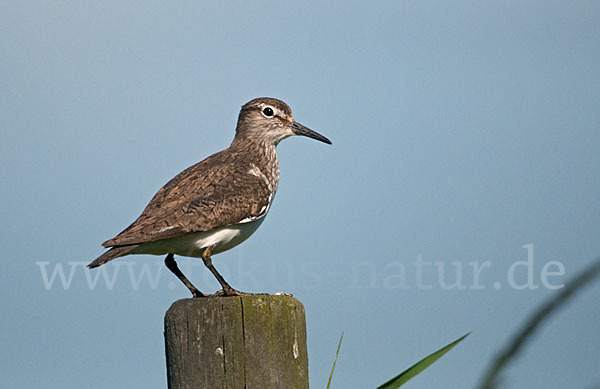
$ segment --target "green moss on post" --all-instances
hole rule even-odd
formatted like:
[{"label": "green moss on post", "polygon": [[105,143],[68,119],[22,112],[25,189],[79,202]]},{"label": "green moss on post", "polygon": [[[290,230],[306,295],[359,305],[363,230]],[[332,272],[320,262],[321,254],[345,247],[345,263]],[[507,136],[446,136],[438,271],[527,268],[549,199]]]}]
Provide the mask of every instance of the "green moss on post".
[{"label": "green moss on post", "polygon": [[257,295],[255,296],[185,299],[175,302],[165,314],[165,336],[168,382],[169,389],[198,388],[265,388],[295,388],[308,389],[308,362],[306,344],[306,331],[304,307],[296,298],[285,296]]}]

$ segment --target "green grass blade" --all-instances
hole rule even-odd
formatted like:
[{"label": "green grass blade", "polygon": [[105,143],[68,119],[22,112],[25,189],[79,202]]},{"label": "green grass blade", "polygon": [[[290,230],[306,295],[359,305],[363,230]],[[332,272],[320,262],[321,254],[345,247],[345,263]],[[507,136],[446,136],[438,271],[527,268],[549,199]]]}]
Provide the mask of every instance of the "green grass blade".
[{"label": "green grass blade", "polygon": [[329,389],[337,360],[340,349],[344,334],[343,330],[342,332],[337,349],[333,364],[329,378],[326,389]]},{"label": "green grass blade", "polygon": [[453,342],[429,355],[398,375],[380,386],[376,389],[394,389],[398,388],[421,372],[435,362],[470,334],[468,333]]}]

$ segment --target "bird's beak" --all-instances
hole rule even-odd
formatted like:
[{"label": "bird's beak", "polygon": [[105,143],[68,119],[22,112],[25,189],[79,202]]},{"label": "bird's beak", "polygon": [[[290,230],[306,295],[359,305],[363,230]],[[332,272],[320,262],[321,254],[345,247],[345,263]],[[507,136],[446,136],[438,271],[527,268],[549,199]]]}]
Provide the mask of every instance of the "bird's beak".
[{"label": "bird's beak", "polygon": [[320,141],[329,144],[333,144],[330,140],[322,135],[314,131],[295,121],[291,125],[292,132],[296,135],[306,136]]}]

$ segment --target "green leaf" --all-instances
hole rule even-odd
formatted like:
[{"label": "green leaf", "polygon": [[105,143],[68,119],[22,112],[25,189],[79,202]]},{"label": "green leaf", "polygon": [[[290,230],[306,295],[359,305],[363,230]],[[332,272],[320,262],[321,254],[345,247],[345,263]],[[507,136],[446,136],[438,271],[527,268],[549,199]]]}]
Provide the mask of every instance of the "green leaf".
[{"label": "green leaf", "polygon": [[435,362],[460,342],[467,337],[471,333],[468,333],[453,342],[429,355],[406,370],[377,388],[378,389],[394,389],[398,388],[421,372]]},{"label": "green leaf", "polygon": [[333,364],[329,378],[326,389],[327,388],[328,389],[330,388],[330,386],[333,374],[337,360],[341,345],[344,333],[343,330],[342,332],[337,349]]}]

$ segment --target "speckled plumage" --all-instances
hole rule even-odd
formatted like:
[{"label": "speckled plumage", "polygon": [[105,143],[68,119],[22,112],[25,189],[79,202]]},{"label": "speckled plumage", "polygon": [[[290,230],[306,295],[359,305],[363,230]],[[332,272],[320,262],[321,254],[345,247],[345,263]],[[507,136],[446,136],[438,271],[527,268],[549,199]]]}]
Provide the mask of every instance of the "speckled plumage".
[{"label": "speckled plumage", "polygon": [[[197,245],[194,250],[177,247],[183,240],[178,238],[191,236],[195,237],[202,232],[220,231],[227,227],[243,229],[245,224],[262,218],[267,214],[278,186],[279,174],[276,146],[282,139],[292,135],[305,135],[331,144],[328,139],[294,121],[289,106],[280,100],[269,98],[258,98],[247,103],[241,108],[234,139],[230,147],[207,158],[181,172],[158,191],[138,218],[128,227],[115,237],[103,243],[109,250],[87,266],[94,268],[123,255],[146,253],[156,254],[165,253],[176,254],[201,257],[210,263],[210,253],[223,251],[242,241],[248,236],[220,250],[212,240],[201,240],[185,243]],[[202,242],[210,242],[213,247],[204,247]],[[254,232],[257,225],[247,234]]]},{"label": "speckled plumage", "polygon": [[[223,226],[237,224],[243,220],[261,217],[269,207],[278,185],[279,171],[275,147],[247,140],[243,142],[236,142],[231,148],[215,154],[183,171],[161,188],[144,210],[139,218],[116,237],[103,243],[104,247],[135,244],[175,237],[201,231],[207,231]],[[257,168],[261,171],[266,179],[250,173]]]}]

